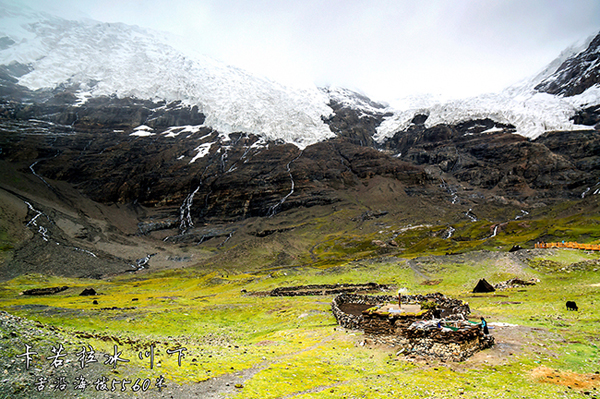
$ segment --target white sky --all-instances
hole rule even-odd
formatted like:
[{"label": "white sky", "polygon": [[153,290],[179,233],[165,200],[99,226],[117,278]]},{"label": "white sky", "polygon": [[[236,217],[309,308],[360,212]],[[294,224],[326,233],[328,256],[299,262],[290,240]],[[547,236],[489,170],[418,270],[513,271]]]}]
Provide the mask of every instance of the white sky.
[{"label": "white sky", "polygon": [[362,92],[376,100],[388,101],[414,94],[440,94],[446,97],[460,97],[495,91],[535,74],[570,45],[600,31],[600,1],[595,0],[216,0],[23,0],[28,4],[68,18],[83,16],[106,22],[121,22],[174,33],[185,37],[187,42],[197,51],[230,64],[287,84],[314,83],[318,85],[338,85]]}]

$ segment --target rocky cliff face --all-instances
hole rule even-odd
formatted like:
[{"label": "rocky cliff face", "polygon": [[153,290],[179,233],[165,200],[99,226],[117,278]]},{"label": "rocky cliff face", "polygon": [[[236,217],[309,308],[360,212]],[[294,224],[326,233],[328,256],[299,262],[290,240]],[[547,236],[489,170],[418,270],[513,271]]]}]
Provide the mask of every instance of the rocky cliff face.
[{"label": "rocky cliff face", "polygon": [[569,96],[580,94],[596,84],[600,83],[600,35],[598,35],[592,41],[586,50],[568,59],[557,69],[555,73],[548,77],[535,87],[536,90],[556,95]]},{"label": "rocky cliff face", "polygon": [[554,132],[548,133],[533,141],[511,133],[513,126],[501,125],[488,119],[471,121],[452,126],[443,125],[428,129],[417,123],[405,132],[400,132],[386,143],[386,147],[398,153],[397,157],[410,163],[423,166],[428,165],[437,167],[441,176],[453,177],[459,185],[473,189],[494,190],[507,197],[522,200],[528,198],[543,197],[567,198],[579,195],[594,183],[598,174],[597,147],[600,136],[597,130],[569,132]]},{"label": "rocky cliff face", "polygon": [[[100,97],[91,99],[83,106],[76,105],[76,99],[70,93],[62,92],[51,97],[42,102],[23,102],[15,101],[14,97],[7,101],[0,101],[0,113],[6,120],[18,120],[25,121],[34,119],[65,126],[66,129],[81,132],[108,132],[116,130],[126,130],[130,132],[136,127],[143,125],[156,129],[166,129],[172,126],[202,125],[205,119],[204,115],[200,113],[197,106],[185,106],[178,102],[170,103],[149,101],[132,98]],[[19,93],[24,93],[21,87]]]},{"label": "rocky cliff face", "polygon": [[[130,128],[142,121],[157,131],[174,121],[195,123],[203,121],[196,109],[169,105],[157,111],[146,102],[98,100],[97,106],[52,108],[20,106],[4,111],[14,119],[4,119],[1,158],[11,162],[35,163],[35,173],[47,179],[69,182],[93,200],[103,203],[138,203],[148,207],[170,207],[181,224],[188,213],[193,220],[219,221],[272,216],[288,209],[336,203],[342,196],[341,192],[378,176],[394,179],[409,193],[433,197],[447,194],[451,200],[468,202],[470,197],[494,194],[518,201],[557,200],[578,197],[600,179],[598,156],[600,137],[597,130],[549,133],[533,141],[511,133],[514,127],[487,120],[475,120],[452,126],[446,125],[424,128],[425,116],[416,118],[410,128],[381,143],[373,142],[373,132],[383,115],[360,115],[356,109],[333,105],[337,112],[329,121],[338,138],[311,145],[302,150],[291,144],[265,141],[254,135],[238,133],[225,135],[206,127],[155,134]],[[53,124],[31,121],[35,116],[53,118]],[[71,125],[59,124],[68,115],[78,115]]]},{"label": "rocky cliff face", "polygon": [[[244,134],[231,134],[225,138],[209,128],[201,128],[195,133],[172,137],[163,135],[139,137],[119,132],[91,133],[60,129],[56,125],[38,126],[28,125],[31,130],[39,129],[36,135],[27,134],[25,124],[12,121],[3,125],[2,158],[10,162],[36,163],[34,172],[47,179],[69,182],[93,200],[103,203],[138,203],[148,207],[183,207],[180,212],[191,212],[192,220],[236,220],[254,216],[265,217],[293,208],[335,203],[339,200],[338,191],[354,186],[374,176],[389,176],[402,184],[413,185],[425,180],[424,169],[393,158],[373,148],[353,144],[350,140],[341,138],[313,145],[302,151],[293,145],[272,143],[261,144],[256,136]],[[203,146],[208,150],[204,156],[194,159],[196,149]]]}]

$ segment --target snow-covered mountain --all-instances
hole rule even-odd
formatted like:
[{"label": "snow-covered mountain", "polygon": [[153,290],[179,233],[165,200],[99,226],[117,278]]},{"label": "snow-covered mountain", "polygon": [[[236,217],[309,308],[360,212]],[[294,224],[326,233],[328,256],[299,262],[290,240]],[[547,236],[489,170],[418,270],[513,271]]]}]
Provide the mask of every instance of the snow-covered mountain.
[{"label": "snow-covered mountain", "polygon": [[61,87],[71,89],[79,99],[78,104],[82,105],[91,97],[105,96],[130,97],[153,100],[181,101],[185,104],[196,105],[206,117],[205,124],[224,133],[240,131],[258,134],[269,140],[283,140],[303,147],[333,136],[320,117],[331,113],[326,95],[315,87],[301,88],[287,87],[197,54],[185,54],[170,45],[168,36],[124,24],[105,23],[89,20],[69,21],[43,13],[36,12],[25,7],[0,3],[0,65],[23,65],[28,72],[18,77],[18,83],[32,90],[54,90]]},{"label": "snow-covered mountain", "polygon": [[558,67],[553,69],[555,72],[545,77],[534,89],[539,91],[568,97],[582,94],[592,87],[600,83],[600,36],[596,36],[582,51],[578,52],[571,57],[564,59]]},{"label": "snow-covered mountain", "polygon": [[[433,98],[410,97],[394,108],[382,106],[361,95],[341,88],[289,87],[218,62],[205,56],[182,50],[165,34],[119,23],[105,23],[89,20],[70,21],[5,1],[0,3],[0,69],[5,79],[36,93],[68,92],[75,96],[74,106],[84,106],[90,99],[100,97],[133,98],[167,103],[180,102],[185,106],[196,106],[205,117],[204,125],[225,134],[236,132],[252,133],[267,140],[292,143],[301,148],[337,136],[325,122],[334,113],[331,104],[357,110],[360,115],[379,115],[382,121],[373,135],[374,141],[381,144],[398,132],[408,129],[416,115],[427,115],[426,127],[488,118],[500,124],[515,126],[517,133],[533,139],[547,131],[579,129],[571,119],[580,108],[600,104],[600,90],[596,84],[589,85],[575,95],[564,97],[565,90],[540,90],[551,83],[571,84],[563,78],[580,72],[590,75],[596,70],[598,40],[567,49],[552,63],[539,74],[499,93],[492,93],[472,98],[444,101]],[[586,68],[573,67],[581,64],[575,56],[585,51]],[[589,43],[596,49],[585,50]],[[564,77],[558,79],[555,72]]]},{"label": "snow-covered mountain", "polygon": [[[576,62],[578,54],[589,53],[598,54],[600,39],[593,41],[591,36],[582,43],[573,45],[566,49],[553,61],[537,74],[503,90],[499,93],[490,93],[470,98],[447,101],[440,101],[431,96],[421,97],[410,97],[400,101],[401,108],[379,126],[375,139],[380,142],[409,127],[415,115],[423,114],[428,116],[425,125],[431,127],[440,124],[455,124],[471,120],[490,118],[496,122],[515,126],[517,133],[528,138],[535,139],[547,131],[562,130],[586,129],[590,127],[575,125],[571,119],[580,108],[600,104],[600,88],[596,85],[589,85],[577,95],[567,97],[561,96],[565,92],[548,93],[540,89],[542,82],[556,81],[555,74],[560,67],[570,61],[570,65],[581,65]],[[585,70],[588,74],[598,71],[598,64],[595,60],[587,63]],[[572,82],[562,80],[562,87],[568,86]],[[574,75],[573,70],[572,66],[570,75]],[[562,71],[563,76],[567,73]]]}]

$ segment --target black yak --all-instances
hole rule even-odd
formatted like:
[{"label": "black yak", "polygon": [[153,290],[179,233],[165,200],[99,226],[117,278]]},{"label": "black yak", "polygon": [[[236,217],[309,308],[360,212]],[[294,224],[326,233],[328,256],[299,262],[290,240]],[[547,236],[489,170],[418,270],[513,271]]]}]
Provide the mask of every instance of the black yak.
[{"label": "black yak", "polygon": [[566,307],[569,312],[569,310],[578,311],[578,308],[575,302],[573,301],[567,301],[566,303]]}]

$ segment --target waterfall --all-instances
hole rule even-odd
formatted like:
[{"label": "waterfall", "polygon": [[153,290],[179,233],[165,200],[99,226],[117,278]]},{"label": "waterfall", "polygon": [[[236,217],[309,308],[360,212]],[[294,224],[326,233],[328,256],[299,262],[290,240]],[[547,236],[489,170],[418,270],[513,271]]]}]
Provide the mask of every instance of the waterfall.
[{"label": "waterfall", "polygon": [[232,237],[234,233],[234,231],[232,231],[222,243],[218,245],[218,249],[219,248],[225,245]]},{"label": "waterfall", "polygon": [[492,238],[496,236],[497,235],[497,231],[498,231],[499,226],[498,224],[494,226],[494,229],[492,235],[488,238]]},{"label": "waterfall", "polygon": [[44,227],[40,225],[38,231],[42,236],[43,240],[47,242],[49,241],[48,230]]},{"label": "waterfall", "polygon": [[180,208],[180,226],[179,228],[181,233],[185,233],[189,228],[193,227],[193,223],[191,215],[191,208],[193,201],[194,196],[199,190],[202,184],[200,183],[196,189],[191,193],[187,196]]},{"label": "waterfall", "polygon": [[43,215],[44,214],[40,211],[34,208],[29,202],[25,201],[24,201],[27,205],[30,210],[36,213],[36,214],[26,225],[26,227],[29,227],[30,224],[32,224],[37,227],[36,220],[40,215]]},{"label": "waterfall", "polygon": [[473,215],[470,214],[472,210],[472,208],[468,210],[465,214],[465,216],[466,216],[473,222],[477,222],[477,218]]},{"label": "waterfall", "polygon": [[460,202],[459,198],[457,194],[457,190],[452,189],[442,177],[438,177],[441,181],[440,187],[449,193],[451,197],[451,204],[455,204]]},{"label": "waterfall", "polygon": [[156,253],[152,253],[154,254],[147,254],[144,258],[140,258],[136,260],[136,265],[134,265],[132,264],[131,266],[137,270],[141,270],[145,268],[149,261],[152,256],[156,255]]},{"label": "waterfall", "polygon": [[530,213],[524,210],[521,210],[521,214],[516,216],[515,219],[516,220],[517,220],[529,214]]},{"label": "waterfall", "polygon": [[32,172],[34,176],[38,177],[48,188],[52,189],[52,188],[48,182],[41,176],[37,174],[33,168],[39,161],[37,161],[35,162],[29,166],[29,168]]},{"label": "waterfall", "polygon": [[276,213],[277,208],[281,206],[294,192],[295,184],[292,173],[291,172],[291,164],[295,161],[300,158],[303,153],[304,152],[300,152],[300,154],[286,165],[286,169],[290,177],[291,183],[291,188],[290,192],[286,195],[276,204],[270,207],[268,213],[268,217],[273,217]]},{"label": "waterfall", "polygon": [[[30,210],[36,214],[31,219],[26,225],[26,227],[34,226],[37,227],[37,233],[39,233],[44,241],[49,243],[51,238],[48,229],[40,224],[38,226],[37,220],[42,214],[50,224],[53,224],[52,220],[46,215],[41,211],[34,208],[32,204],[27,201],[24,201],[28,208]],[[64,247],[74,250],[82,252],[94,257],[98,257],[94,253],[88,250],[68,245]],[[53,239],[53,243],[57,245],[61,245],[62,244]]]},{"label": "waterfall", "polygon": [[91,251],[76,247],[73,247],[73,249],[78,251],[83,252],[87,254],[92,256],[93,257],[97,258],[97,256],[92,252]]},{"label": "waterfall", "polygon": [[591,189],[589,186],[581,195],[582,200],[584,198],[585,198],[586,195]]}]

